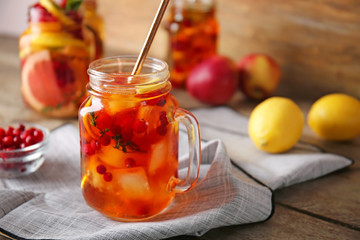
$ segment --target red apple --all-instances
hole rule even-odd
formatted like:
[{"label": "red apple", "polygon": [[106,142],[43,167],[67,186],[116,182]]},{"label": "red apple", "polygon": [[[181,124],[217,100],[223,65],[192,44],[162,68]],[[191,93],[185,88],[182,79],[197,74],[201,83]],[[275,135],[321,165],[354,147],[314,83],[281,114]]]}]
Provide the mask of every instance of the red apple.
[{"label": "red apple", "polygon": [[239,83],[241,91],[245,94],[248,98],[256,100],[262,100],[272,95],[275,90],[280,82],[281,74],[281,70],[278,64],[274,59],[267,55],[263,54],[250,54],[241,59],[237,64],[237,67],[239,75]]},{"label": "red apple", "polygon": [[187,91],[195,98],[205,103],[213,105],[219,105],[227,103],[231,99],[238,88],[238,77],[235,63],[230,59],[224,56],[216,55],[203,61],[194,68],[191,72],[187,80],[186,85]]}]

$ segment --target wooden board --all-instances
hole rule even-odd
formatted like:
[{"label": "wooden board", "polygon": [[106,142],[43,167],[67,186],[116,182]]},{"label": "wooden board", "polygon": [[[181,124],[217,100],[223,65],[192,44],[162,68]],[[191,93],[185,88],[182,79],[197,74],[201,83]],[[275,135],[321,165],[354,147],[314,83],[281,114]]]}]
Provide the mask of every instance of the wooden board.
[{"label": "wooden board", "polygon": [[[291,97],[316,99],[324,94],[332,92],[345,92],[360,98],[360,2],[356,0],[305,0],[301,1],[293,0],[284,1],[280,0],[274,0],[270,2],[266,0],[227,0],[218,2],[218,17],[221,27],[219,53],[226,55],[236,60],[249,53],[260,52],[267,53],[279,61],[283,70],[283,78],[277,94]],[[137,54],[140,50],[158,5],[161,1],[142,1],[140,5],[138,1],[126,0],[100,0],[99,5],[99,12],[103,15],[106,25],[106,47],[116,54]],[[166,59],[167,50],[167,34],[164,29],[160,29],[155,40],[150,53],[153,56]]]}]

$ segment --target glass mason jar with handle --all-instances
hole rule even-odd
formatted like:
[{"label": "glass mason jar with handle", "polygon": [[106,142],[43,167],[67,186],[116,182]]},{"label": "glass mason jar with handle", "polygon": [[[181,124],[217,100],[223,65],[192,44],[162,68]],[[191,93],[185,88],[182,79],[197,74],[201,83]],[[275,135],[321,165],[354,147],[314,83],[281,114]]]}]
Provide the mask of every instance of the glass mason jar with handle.
[{"label": "glass mason jar with handle", "polygon": [[86,91],[85,87],[88,82],[87,68],[93,57],[93,47],[94,37],[90,31],[83,27],[83,20],[78,10],[76,4],[69,9],[59,3],[65,1],[41,0],[29,8],[29,23],[28,27],[19,39],[19,54],[21,65],[21,91],[25,101],[32,109],[46,116],[53,117],[73,117],[77,116],[78,108],[81,102],[84,100]]},{"label": "glass mason jar with handle", "polygon": [[[132,56],[121,56],[101,59],[91,63],[88,72],[91,80],[88,86],[89,97],[84,101],[79,111],[79,120],[81,148],[81,170],[82,180],[81,185],[84,197],[88,205],[105,215],[117,220],[132,221],[145,219],[153,216],[164,210],[168,206],[175,194],[184,192],[192,188],[198,179],[200,163],[200,136],[197,120],[191,113],[178,107],[178,101],[169,93],[172,84],[168,81],[169,75],[168,67],[165,62],[152,58],[147,58],[139,75],[130,75],[138,57]],[[189,144],[189,164],[188,175],[184,180],[178,179],[178,140],[179,122],[183,123],[187,129]]]}]

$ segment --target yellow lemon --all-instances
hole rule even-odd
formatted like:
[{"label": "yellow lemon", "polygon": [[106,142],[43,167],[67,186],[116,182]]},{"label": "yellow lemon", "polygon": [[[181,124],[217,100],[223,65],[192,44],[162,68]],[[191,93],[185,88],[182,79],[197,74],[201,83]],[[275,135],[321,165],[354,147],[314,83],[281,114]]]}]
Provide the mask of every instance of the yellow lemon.
[{"label": "yellow lemon", "polygon": [[336,93],[326,95],[317,100],[311,107],[307,117],[308,124],[316,134],[327,140],[334,140],[338,141],[345,140],[349,140],[354,138],[360,134],[360,100],[346,94]]},{"label": "yellow lemon", "polygon": [[250,137],[258,148],[270,153],[279,153],[287,151],[297,143],[301,136],[304,125],[304,117],[302,112],[295,102],[287,98],[281,97],[273,97],[264,101],[255,107],[250,116],[248,129]]}]

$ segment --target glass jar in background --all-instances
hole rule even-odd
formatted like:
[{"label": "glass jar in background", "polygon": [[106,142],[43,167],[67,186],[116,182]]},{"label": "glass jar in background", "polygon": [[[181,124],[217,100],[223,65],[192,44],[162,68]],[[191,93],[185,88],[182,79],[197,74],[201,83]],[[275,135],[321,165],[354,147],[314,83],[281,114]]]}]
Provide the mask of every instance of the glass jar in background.
[{"label": "glass jar in background", "polygon": [[218,22],[215,15],[216,9],[215,0],[174,0],[172,3],[168,20],[165,26],[169,35],[169,43],[168,60],[170,67],[170,80],[174,87],[184,87],[188,76],[191,70],[201,61],[217,53],[217,44],[219,29]]},{"label": "glass jar in background", "polygon": [[[88,72],[90,76],[90,82],[88,86],[89,95],[80,108],[79,113],[79,120],[81,155],[81,186],[84,198],[89,205],[103,214],[117,220],[130,221],[145,219],[153,216],[164,210],[170,203],[176,193],[182,193],[192,188],[198,179],[200,163],[200,135],[197,121],[191,113],[178,107],[178,102],[170,93],[171,85],[168,80],[169,76],[168,66],[165,62],[152,58],[147,58],[143,65],[141,73],[136,75],[130,75],[137,60],[137,56],[120,56],[97,60],[90,64]],[[188,176],[182,180],[178,176],[178,140],[179,122],[183,123],[187,129],[189,137],[189,163]]]},{"label": "glass jar in background", "polygon": [[97,1],[95,0],[83,0],[83,5],[82,3],[81,8],[82,12],[83,10],[84,22],[87,28],[94,33],[95,40],[95,51],[94,55],[95,59],[99,59],[99,58],[103,57],[104,45],[103,47],[104,39],[104,23],[102,17],[98,14],[97,9]]},{"label": "glass jar in background", "polygon": [[78,10],[78,6],[75,5],[65,10],[64,1],[41,0],[29,8],[29,24],[27,30],[19,37],[19,54],[21,65],[21,89],[25,102],[36,111],[46,116],[53,117],[73,117],[77,116],[78,107],[86,95],[86,85],[88,81],[87,69],[89,64],[94,57],[91,54],[93,46],[93,34],[83,27],[83,19]]}]

